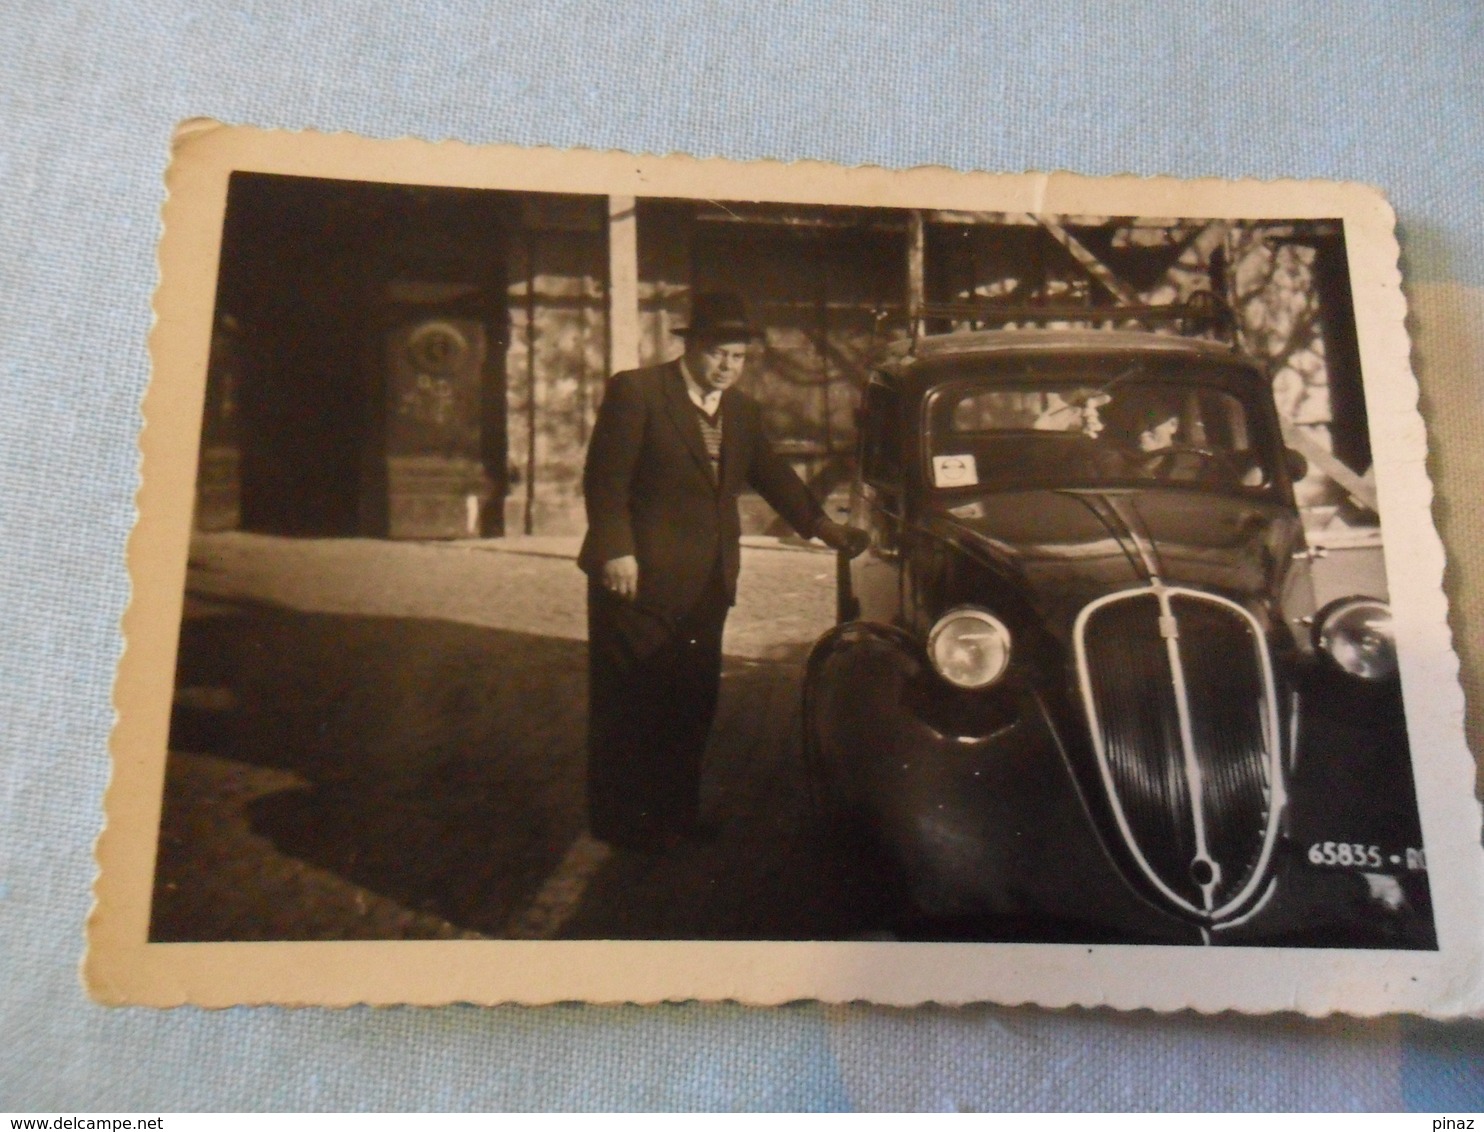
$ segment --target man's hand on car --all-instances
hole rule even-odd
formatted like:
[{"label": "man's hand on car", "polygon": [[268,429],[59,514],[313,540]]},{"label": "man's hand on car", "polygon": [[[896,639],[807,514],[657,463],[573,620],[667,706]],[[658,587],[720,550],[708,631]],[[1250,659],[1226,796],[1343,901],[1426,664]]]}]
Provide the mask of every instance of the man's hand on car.
[{"label": "man's hand on car", "polygon": [[632,600],[637,596],[639,571],[636,556],[628,555],[606,561],[603,566],[603,585],[610,592],[625,599]]},{"label": "man's hand on car", "polygon": [[862,529],[839,523],[827,518],[820,520],[815,529],[814,535],[834,550],[854,559],[865,550],[869,544],[869,534]]}]

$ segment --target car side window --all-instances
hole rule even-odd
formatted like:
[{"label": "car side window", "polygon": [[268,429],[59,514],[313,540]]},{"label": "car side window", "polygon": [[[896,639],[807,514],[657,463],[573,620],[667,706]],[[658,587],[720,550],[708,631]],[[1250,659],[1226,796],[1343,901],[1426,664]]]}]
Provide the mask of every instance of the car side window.
[{"label": "car side window", "polygon": [[902,479],[902,457],[900,399],[896,391],[884,385],[872,383],[866,387],[863,406],[862,441],[862,474],[866,482],[879,486],[892,487],[899,486]]}]

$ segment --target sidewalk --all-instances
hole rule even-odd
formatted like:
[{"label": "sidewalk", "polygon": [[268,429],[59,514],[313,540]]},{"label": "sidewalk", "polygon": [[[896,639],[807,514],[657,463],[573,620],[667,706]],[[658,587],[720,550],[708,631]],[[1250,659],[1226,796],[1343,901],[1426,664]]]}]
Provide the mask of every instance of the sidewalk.
[{"label": "sidewalk", "polygon": [[[296,539],[237,532],[198,535],[192,540],[187,588],[192,598],[261,603],[309,613],[428,619],[574,641],[586,639],[586,581],[574,563],[580,539],[560,536],[519,536],[503,539],[407,542],[367,539]],[[834,621],[835,558],[827,548],[760,536],[744,539],[737,603],[729,620],[724,647],[729,655],[765,660],[806,647]]]}]

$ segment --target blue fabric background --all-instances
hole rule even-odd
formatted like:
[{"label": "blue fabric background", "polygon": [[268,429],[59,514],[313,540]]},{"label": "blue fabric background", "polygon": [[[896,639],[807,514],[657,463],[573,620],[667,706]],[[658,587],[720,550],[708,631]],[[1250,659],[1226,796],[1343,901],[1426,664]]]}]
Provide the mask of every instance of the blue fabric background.
[{"label": "blue fabric background", "polygon": [[1484,288],[1484,14],[1476,3],[1220,2],[1070,3],[740,3],[459,0],[442,4],[9,0],[0,36],[0,1109],[429,1108],[1171,1108],[1345,1107],[1484,1108],[1484,1027],[1420,1022],[1173,1017],[988,1009],[904,1012],[802,1005],[773,1011],[698,1005],[654,1009],[108,1010],[89,1004],[77,979],[107,764],[111,674],[121,648],[116,622],[129,596],[122,552],[131,521],[163,172],[172,125],[195,114],[259,125],[667,152],[988,169],[1349,178],[1380,184],[1399,208],[1409,284]]}]

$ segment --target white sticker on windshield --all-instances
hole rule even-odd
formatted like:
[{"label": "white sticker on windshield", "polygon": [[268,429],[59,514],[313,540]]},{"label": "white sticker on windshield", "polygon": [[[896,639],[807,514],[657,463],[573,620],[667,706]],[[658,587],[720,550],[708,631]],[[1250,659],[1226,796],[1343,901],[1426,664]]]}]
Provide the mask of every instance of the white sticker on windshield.
[{"label": "white sticker on windshield", "polygon": [[975,456],[971,453],[961,455],[941,455],[933,457],[934,483],[936,487],[942,488],[977,485],[978,481]]}]

